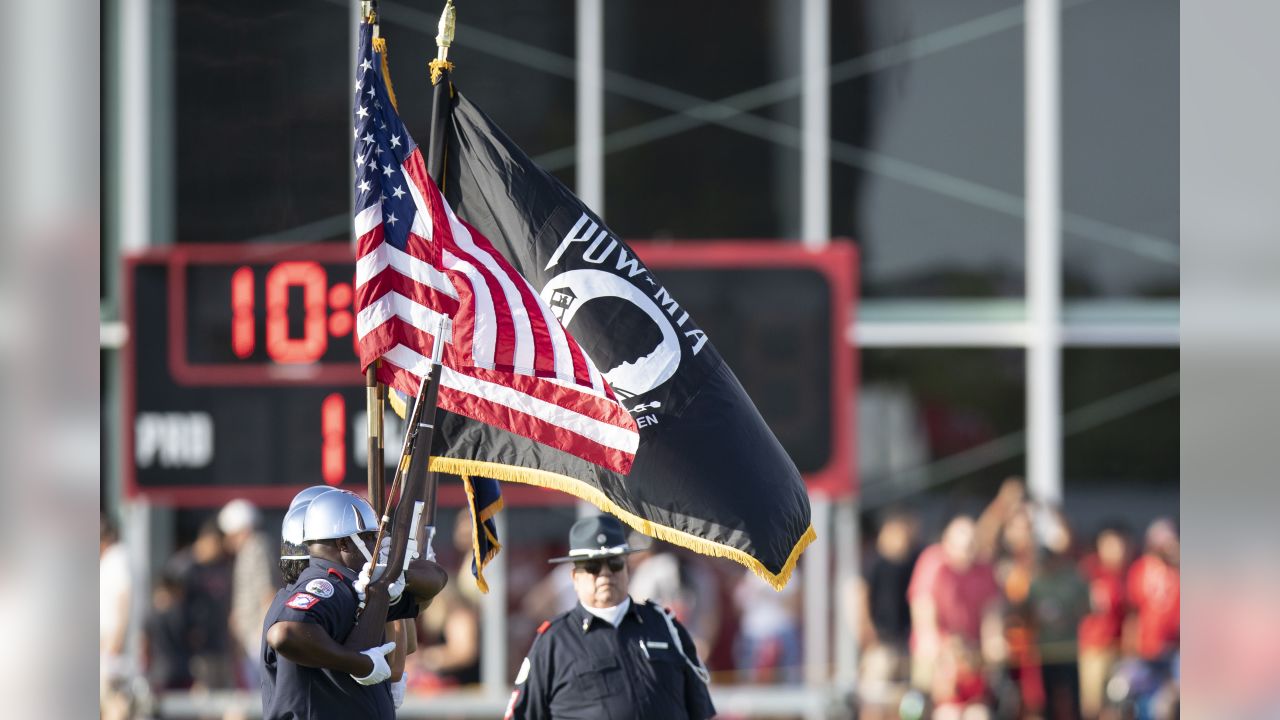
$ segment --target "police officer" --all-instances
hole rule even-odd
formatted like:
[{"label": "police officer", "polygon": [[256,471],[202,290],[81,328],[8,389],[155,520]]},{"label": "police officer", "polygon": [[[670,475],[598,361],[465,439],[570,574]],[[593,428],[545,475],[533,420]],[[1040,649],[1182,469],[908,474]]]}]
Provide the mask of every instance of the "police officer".
[{"label": "police officer", "polygon": [[[344,718],[394,719],[394,704],[387,679],[392,675],[385,656],[395,648],[395,643],[364,642],[365,647],[348,647],[350,637],[381,637],[385,620],[412,618],[443,588],[448,578],[441,567],[424,559],[414,560],[389,586],[384,582],[367,583],[368,567],[373,556],[369,548],[376,534],[377,518],[369,504],[353,493],[334,489],[313,497],[303,519],[303,536],[311,561],[294,582],[278,593],[264,620],[263,661],[263,720],[324,720]],[[378,551],[383,563],[389,548],[389,538]],[[358,575],[354,569],[364,566],[366,574]]]},{"label": "police officer", "polygon": [[505,717],[526,720],[595,720],[704,719],[716,714],[707,688],[708,674],[698,657],[691,637],[669,611],[650,602],[634,603],[627,594],[628,574],[625,555],[639,551],[629,546],[623,524],[609,515],[579,519],[569,532],[570,555],[549,561],[553,563],[573,562],[573,586],[581,604],[539,627],[533,644],[519,671]]}]

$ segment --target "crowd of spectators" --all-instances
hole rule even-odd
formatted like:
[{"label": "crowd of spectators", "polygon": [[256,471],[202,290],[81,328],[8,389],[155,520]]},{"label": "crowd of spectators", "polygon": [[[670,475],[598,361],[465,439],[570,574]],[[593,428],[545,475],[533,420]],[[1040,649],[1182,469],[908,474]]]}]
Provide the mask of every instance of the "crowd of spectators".
[{"label": "crowd of spectators", "polygon": [[980,516],[955,515],[947,521],[936,543],[920,545],[918,521],[909,513],[886,513],[864,563],[864,574],[848,592],[849,607],[857,619],[862,665],[857,695],[860,718],[889,717],[1103,719],[1176,717],[1179,637],[1179,540],[1172,520],[1153,521],[1139,545],[1122,524],[1100,527],[1089,544],[1081,543],[1063,514],[1029,501],[1019,480],[1010,479]]},{"label": "crowd of spectators", "polygon": [[[1140,539],[1122,524],[1105,525],[1083,543],[1063,514],[1030,501],[1020,481],[1011,478],[979,515],[953,515],[927,540],[918,516],[908,511],[889,511],[875,518],[856,581],[842,589],[843,609],[852,621],[861,664],[850,712],[861,718],[1078,718],[1110,720],[1176,717],[1179,621],[1178,535],[1173,521],[1156,520]],[[155,579],[141,630],[141,673],[152,691],[256,690],[261,618],[280,582],[275,558],[278,542],[252,505],[236,500],[200,526],[195,539],[172,556]],[[653,599],[672,609],[689,630],[716,683],[799,683],[802,675],[802,584],[798,573],[780,594],[742,567],[647,539],[636,539],[650,549],[630,557],[631,591],[636,600]],[[410,695],[427,695],[479,683],[482,645],[481,597],[471,576],[471,526],[464,512],[435,543],[440,562],[453,571],[453,582],[417,620],[418,650],[407,659],[405,672]],[[545,564],[560,548],[552,543],[507,546],[509,676],[513,674],[538,625],[576,602],[562,567]],[[123,577],[124,552],[109,524],[104,524],[102,551],[104,698],[113,672],[121,667],[127,587],[105,579]]]}]

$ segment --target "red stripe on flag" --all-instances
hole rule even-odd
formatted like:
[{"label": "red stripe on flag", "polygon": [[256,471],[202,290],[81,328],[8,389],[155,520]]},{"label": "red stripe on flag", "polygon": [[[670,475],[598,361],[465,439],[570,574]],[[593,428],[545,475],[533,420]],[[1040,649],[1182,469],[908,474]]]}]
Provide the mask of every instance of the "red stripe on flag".
[{"label": "red stripe on flag", "polygon": [[[444,208],[444,200],[434,183],[427,174],[418,152],[403,164],[404,174],[419,190],[428,208],[433,228],[434,242],[441,250],[448,249],[455,255],[471,264],[483,279],[493,304],[496,329],[493,355],[495,367],[514,368],[516,345],[516,330],[512,307],[500,282],[493,272],[469,252],[458,246]],[[467,293],[474,292],[470,287],[471,278],[456,271],[450,275],[459,280],[455,285],[467,285]],[[464,307],[475,307],[474,298],[460,298]],[[474,340],[474,334],[467,344],[471,345]],[[532,368],[521,368],[526,371]]]},{"label": "red stripe on flag", "polygon": [[440,407],[464,416],[499,427],[532,440],[564,451],[624,475],[629,474],[635,455],[603,445],[583,436],[530,415],[496,404],[466,393],[446,392],[442,390],[439,400]]},{"label": "red stripe on flag", "polygon": [[[534,415],[524,413],[475,395],[441,386],[438,402],[439,407],[567,452],[583,459],[623,474],[629,473],[635,455],[602,444]],[[378,371],[379,380],[410,395],[417,393],[420,377],[409,371],[384,360]],[[585,415],[583,411],[588,403],[582,403],[572,409]],[[604,404],[610,402],[596,398],[597,403]]]},{"label": "red stripe on flag", "polygon": [[486,237],[460,219],[458,221],[467,232],[473,244],[482,252],[492,257],[502,259],[497,263],[507,279],[516,289],[529,320],[529,324],[534,346],[534,366],[535,374],[545,377],[555,377],[554,358],[554,350],[549,332],[540,307],[540,299],[535,296],[525,280],[493,247]]},{"label": "red stripe on flag", "polygon": [[384,295],[390,292],[395,292],[419,304],[443,314],[452,316],[458,311],[459,301],[450,296],[400,273],[389,266],[356,289],[356,306],[357,312],[377,302]]}]

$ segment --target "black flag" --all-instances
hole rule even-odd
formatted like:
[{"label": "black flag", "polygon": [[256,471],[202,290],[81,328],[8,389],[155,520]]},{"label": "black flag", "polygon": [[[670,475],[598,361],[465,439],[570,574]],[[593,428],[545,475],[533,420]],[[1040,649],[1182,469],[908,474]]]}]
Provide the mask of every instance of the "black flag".
[{"label": "black flag", "polygon": [[706,554],[733,558],[780,589],[788,581],[800,552],[813,540],[808,497],[800,474],[708,337],[637,256],[561,183],[539,167],[484,114],[455,90],[446,122],[445,194],[456,213],[490,240],[541,295],[599,368],[640,425],[640,442],[632,471],[625,476],[508,432],[447,413],[438,422],[432,469],[467,476],[482,476],[558,489],[595,504],[647,535]]}]

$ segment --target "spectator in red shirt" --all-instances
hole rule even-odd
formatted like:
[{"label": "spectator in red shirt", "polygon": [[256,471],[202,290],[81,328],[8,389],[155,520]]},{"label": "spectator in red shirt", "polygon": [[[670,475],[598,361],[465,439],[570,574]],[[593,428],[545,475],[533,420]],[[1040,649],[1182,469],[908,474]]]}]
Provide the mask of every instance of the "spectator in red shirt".
[{"label": "spectator in red shirt", "polygon": [[1145,554],[1134,562],[1128,573],[1127,584],[1128,599],[1133,610],[1132,623],[1133,646],[1139,656],[1148,661],[1166,661],[1177,651],[1179,640],[1180,589],[1179,584],[1179,541],[1172,520],[1158,519],[1147,530]]},{"label": "spectator in red shirt", "polygon": [[962,514],[948,524],[938,545],[926,550],[917,563],[908,591],[912,623],[912,679],[918,688],[933,688],[932,673],[944,644],[955,638],[971,648],[980,648],[987,663],[1004,660],[1001,594],[990,565],[978,562],[974,520]]},{"label": "spectator in red shirt", "polygon": [[1102,529],[1095,538],[1094,550],[1080,562],[1080,571],[1089,586],[1090,612],[1081,621],[1079,628],[1081,714],[1087,720],[1091,720],[1101,713],[1106,682],[1119,655],[1127,606],[1125,586],[1129,557],[1129,544],[1126,535],[1119,527],[1110,526]]}]

